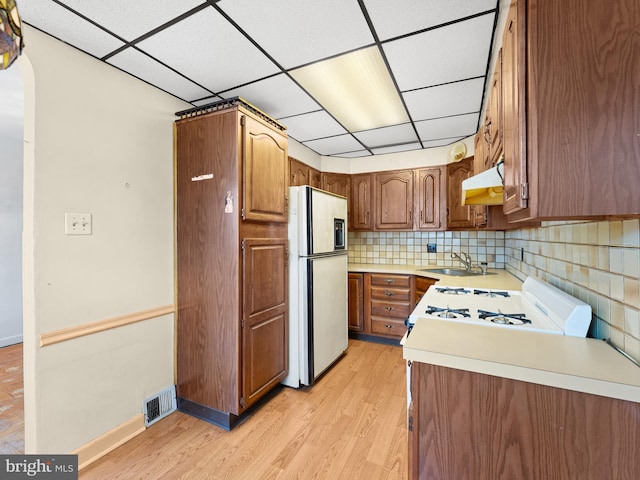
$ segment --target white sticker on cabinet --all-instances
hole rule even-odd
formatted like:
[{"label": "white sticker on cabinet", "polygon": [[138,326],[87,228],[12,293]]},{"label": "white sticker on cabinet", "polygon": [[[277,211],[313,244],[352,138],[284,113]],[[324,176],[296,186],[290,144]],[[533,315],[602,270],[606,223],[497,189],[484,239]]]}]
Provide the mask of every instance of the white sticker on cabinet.
[{"label": "white sticker on cabinet", "polygon": [[231,191],[227,191],[227,194],[225,200],[225,210],[224,208],[225,213],[233,213],[233,198],[231,194]]},{"label": "white sticker on cabinet", "polygon": [[213,179],[213,177],[214,177],[212,173],[208,174],[205,174],[196,176],[191,178],[192,181],[200,181],[209,179]]}]

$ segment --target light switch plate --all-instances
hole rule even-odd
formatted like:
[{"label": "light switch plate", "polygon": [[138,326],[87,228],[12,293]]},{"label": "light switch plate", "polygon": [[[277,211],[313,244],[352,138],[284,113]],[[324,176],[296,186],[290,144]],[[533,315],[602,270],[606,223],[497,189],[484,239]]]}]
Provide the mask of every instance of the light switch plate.
[{"label": "light switch plate", "polygon": [[90,213],[65,213],[65,235],[90,235],[92,232],[92,217]]}]

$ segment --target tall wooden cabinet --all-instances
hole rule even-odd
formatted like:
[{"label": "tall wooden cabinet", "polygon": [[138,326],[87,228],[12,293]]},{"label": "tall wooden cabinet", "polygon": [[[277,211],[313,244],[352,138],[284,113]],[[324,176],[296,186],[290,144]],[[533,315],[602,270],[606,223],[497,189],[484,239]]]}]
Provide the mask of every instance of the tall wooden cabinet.
[{"label": "tall wooden cabinet", "polygon": [[177,381],[178,409],[226,428],[231,428],[246,410],[280,382],[287,374],[288,287],[287,202],[288,172],[287,137],[280,125],[241,102],[231,101],[204,112],[194,110],[175,123],[176,175],[177,354]]}]

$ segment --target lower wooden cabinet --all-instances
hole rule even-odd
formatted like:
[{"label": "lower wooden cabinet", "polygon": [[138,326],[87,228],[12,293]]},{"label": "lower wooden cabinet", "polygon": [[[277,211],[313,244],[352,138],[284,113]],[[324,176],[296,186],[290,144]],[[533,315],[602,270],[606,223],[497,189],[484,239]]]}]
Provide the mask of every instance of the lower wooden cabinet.
[{"label": "lower wooden cabinet", "polygon": [[413,301],[415,293],[415,280],[413,275],[367,273],[364,277],[364,333],[378,336],[394,338],[401,338],[406,331],[405,321],[412,311],[414,305]]},{"label": "lower wooden cabinet", "polygon": [[408,410],[409,450],[409,480],[429,478],[438,479],[576,479],[587,480],[640,478],[640,462],[637,455],[640,450],[640,404],[636,403],[515,380],[434,365],[413,362],[411,366],[411,403]]},{"label": "lower wooden cabinet", "polygon": [[416,276],[415,281],[415,290],[414,305],[416,305],[421,299],[428,289],[428,288],[437,283],[437,280],[420,276]]},{"label": "lower wooden cabinet", "polygon": [[359,333],[364,332],[364,274],[360,273],[348,273],[348,325],[349,331]]}]

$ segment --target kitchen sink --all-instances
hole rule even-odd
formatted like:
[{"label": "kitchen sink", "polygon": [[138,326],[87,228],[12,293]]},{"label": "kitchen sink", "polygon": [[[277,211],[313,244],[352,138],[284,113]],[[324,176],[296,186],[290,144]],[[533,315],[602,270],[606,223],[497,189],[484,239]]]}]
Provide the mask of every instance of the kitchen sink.
[{"label": "kitchen sink", "polygon": [[482,273],[478,271],[469,271],[464,269],[448,268],[435,268],[431,269],[421,269],[420,271],[432,273],[448,275],[455,276],[475,276],[492,275],[496,272],[490,272]]}]

